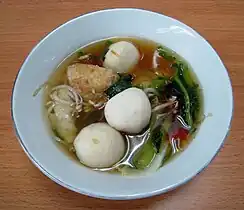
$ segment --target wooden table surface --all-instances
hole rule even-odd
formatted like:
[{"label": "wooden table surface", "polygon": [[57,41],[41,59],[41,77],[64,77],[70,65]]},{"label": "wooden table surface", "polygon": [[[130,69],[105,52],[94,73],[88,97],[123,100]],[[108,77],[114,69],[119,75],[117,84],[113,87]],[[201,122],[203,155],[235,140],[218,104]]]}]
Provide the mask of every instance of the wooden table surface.
[{"label": "wooden table surface", "polygon": [[[244,121],[244,107],[241,101],[244,97],[244,0],[237,0],[233,1],[227,0],[164,0],[60,0],[0,0],[0,125],[0,209],[9,210],[36,209],[40,210],[75,209],[83,210],[90,209],[106,210],[125,209],[179,210],[204,209],[212,210],[219,209],[233,209],[244,210],[244,204]],[[15,77],[21,64],[34,45],[44,36],[54,28],[68,20],[79,15],[90,11],[116,7],[139,7],[159,12],[177,18],[195,29],[207,39],[217,51],[228,69],[232,82],[235,101],[235,109],[231,132],[223,148],[208,168],[186,185],[166,194],[146,199],[131,201],[109,201],[91,198],[67,190],[56,184],[43,175],[30,161],[21,149],[13,131],[10,113],[10,103],[11,91]]]}]

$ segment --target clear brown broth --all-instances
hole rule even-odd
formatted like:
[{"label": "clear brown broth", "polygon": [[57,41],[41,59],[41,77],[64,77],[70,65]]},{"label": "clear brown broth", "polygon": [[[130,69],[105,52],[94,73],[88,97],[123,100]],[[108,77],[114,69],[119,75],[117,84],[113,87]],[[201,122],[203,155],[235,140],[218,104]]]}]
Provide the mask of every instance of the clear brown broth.
[{"label": "clear brown broth", "polygon": [[[158,44],[152,41],[144,39],[136,38],[108,38],[113,42],[122,41],[122,40],[131,42],[139,49],[141,56],[139,63],[129,72],[134,75],[133,85],[139,84],[143,82],[151,82],[155,78],[160,75],[165,76],[173,76],[174,72],[170,67],[171,63],[163,58],[162,57],[158,58],[158,63],[159,65],[157,69],[153,69],[153,55],[155,51],[158,46]],[[108,39],[93,43],[81,48],[74,52],[64,59],[56,69],[50,76],[48,81],[48,85],[45,91],[45,103],[49,100],[48,94],[53,87],[63,84],[67,84],[66,70],[68,66],[79,58],[78,51],[82,50],[85,54],[90,53],[97,56],[101,56],[104,52],[106,44]],[[76,125],[79,131],[86,126],[95,122],[101,121],[105,121],[103,114],[103,110],[97,110],[90,113],[81,112],[79,117],[76,121]],[[73,152],[69,152],[65,146],[61,144],[58,144],[65,153],[76,160],[77,159]],[[189,139],[188,141],[183,143],[184,148],[189,142]],[[195,77],[192,73],[192,76],[195,81]]]}]

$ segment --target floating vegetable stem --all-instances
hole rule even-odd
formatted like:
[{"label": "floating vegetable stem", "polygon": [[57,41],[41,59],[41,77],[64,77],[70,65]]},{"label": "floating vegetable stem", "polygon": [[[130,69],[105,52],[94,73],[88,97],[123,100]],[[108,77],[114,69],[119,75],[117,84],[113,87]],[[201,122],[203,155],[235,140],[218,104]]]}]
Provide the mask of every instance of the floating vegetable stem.
[{"label": "floating vegetable stem", "polygon": [[150,133],[148,141],[146,143],[139,153],[135,156],[134,161],[135,166],[139,169],[143,169],[149,166],[153,160],[156,154],[160,152],[161,145],[162,143],[162,139],[166,137],[165,136],[164,132],[162,132],[162,122],[164,118],[164,116],[158,117],[160,115],[156,114],[152,114],[150,125],[149,129]]},{"label": "floating vegetable stem", "polygon": [[33,93],[32,95],[33,97],[37,96],[40,91],[44,88],[47,88],[48,87],[48,83],[46,82],[44,83],[37,88]]}]

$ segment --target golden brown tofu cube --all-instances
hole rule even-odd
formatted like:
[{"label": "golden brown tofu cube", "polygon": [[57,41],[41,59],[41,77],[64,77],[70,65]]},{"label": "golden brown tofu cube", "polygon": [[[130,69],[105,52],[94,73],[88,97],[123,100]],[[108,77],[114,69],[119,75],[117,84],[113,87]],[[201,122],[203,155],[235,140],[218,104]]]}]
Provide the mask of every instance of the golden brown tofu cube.
[{"label": "golden brown tofu cube", "polygon": [[68,80],[70,85],[75,89],[83,96],[85,100],[95,100],[99,98],[99,96],[103,95],[103,92],[110,86],[115,82],[116,82],[119,77],[118,74],[110,69],[108,69],[94,65],[90,65],[86,64],[77,63],[72,65],[68,66],[67,73]]}]

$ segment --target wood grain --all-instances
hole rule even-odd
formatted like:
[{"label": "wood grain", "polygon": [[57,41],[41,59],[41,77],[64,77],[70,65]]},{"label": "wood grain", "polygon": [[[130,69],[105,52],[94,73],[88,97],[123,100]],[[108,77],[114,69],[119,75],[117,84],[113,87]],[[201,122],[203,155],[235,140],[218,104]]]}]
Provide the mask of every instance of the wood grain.
[{"label": "wood grain", "polygon": [[[164,1],[152,0],[148,1],[144,0],[64,0],[0,0],[0,110],[0,209],[12,210],[33,209],[43,210],[64,209],[71,210],[78,209],[82,210],[91,209],[103,210],[128,209],[176,210],[207,209],[211,210],[220,209],[233,209],[244,210],[244,131],[243,127],[244,119],[243,105],[241,101],[244,97],[244,0],[238,0],[197,0],[178,0]],[[131,201],[109,201],[91,198],[77,194],[59,186],[47,178],[36,168],[30,162],[22,150],[13,132],[10,111],[10,100],[13,83],[19,68],[26,56],[37,42],[55,27],[76,16],[95,10],[116,7],[138,7],[160,12],[178,19],[194,28],[208,40],[218,52],[228,69],[233,84],[235,103],[235,109],[231,132],[222,150],[207,169],[186,185],[166,194],[146,199]]]}]

